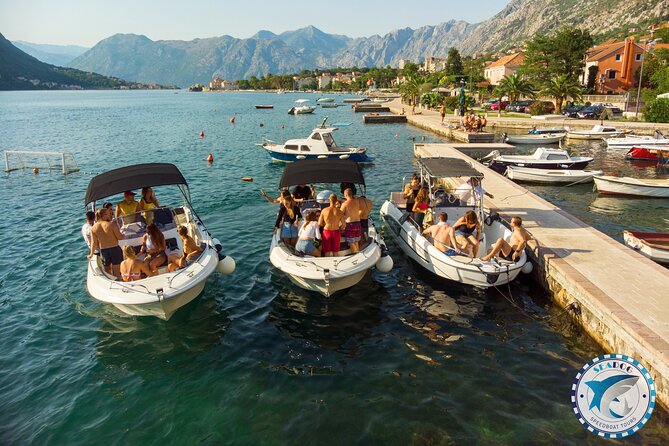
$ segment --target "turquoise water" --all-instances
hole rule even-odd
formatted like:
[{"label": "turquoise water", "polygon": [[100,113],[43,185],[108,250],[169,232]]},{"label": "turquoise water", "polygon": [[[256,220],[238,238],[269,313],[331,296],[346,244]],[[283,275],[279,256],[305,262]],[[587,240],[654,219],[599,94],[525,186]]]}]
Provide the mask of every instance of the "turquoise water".
[{"label": "turquoise water", "polygon": [[[438,140],[405,125],[364,126],[348,107],[317,111],[316,115],[288,116],[285,112],[300,95],[240,94],[197,94],[166,92],[0,92],[0,141],[3,149],[66,150],[73,152],[82,171],[65,177],[57,173],[20,171],[0,176],[3,246],[0,261],[0,444],[401,444],[593,444],[601,441],[583,429],[570,410],[570,387],[578,368],[602,351],[561,313],[549,305],[546,295],[526,277],[511,285],[512,303],[495,290],[481,291],[446,283],[426,273],[402,256],[392,240],[387,240],[396,266],[390,274],[372,273],[348,293],[331,300],[302,291],[271,267],[267,255],[275,208],[260,197],[258,187],[273,190],[283,169],[253,144],[265,137],[278,141],[307,134],[327,113],[332,121],[353,122],[339,131],[338,142],[355,142],[367,147],[377,162],[365,170],[369,194],[378,206],[412,168],[412,138]],[[91,300],[85,290],[86,250],[79,231],[83,220],[83,197],[91,175],[116,167],[146,161],[175,162],[190,182],[194,206],[211,231],[238,262],[233,276],[212,275],[203,294],[167,322],[150,318],[130,318]],[[669,439],[669,416],[658,410],[646,427],[627,441],[636,444],[663,444]],[[590,214],[587,189],[559,199],[615,231],[621,217]],[[175,204],[175,193],[156,188],[160,202]],[[254,110],[253,104],[275,103],[275,110]],[[242,175],[255,177],[253,184],[240,181]],[[205,160],[210,151],[216,159],[210,167]]]}]

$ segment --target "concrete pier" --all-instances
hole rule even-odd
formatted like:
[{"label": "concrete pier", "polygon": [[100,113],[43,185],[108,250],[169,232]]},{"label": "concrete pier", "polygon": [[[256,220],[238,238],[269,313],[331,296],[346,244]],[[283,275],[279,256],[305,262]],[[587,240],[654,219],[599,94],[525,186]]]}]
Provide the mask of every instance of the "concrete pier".
[{"label": "concrete pier", "polygon": [[406,115],[392,114],[367,114],[363,116],[363,123],[375,124],[392,123],[406,123],[407,119]]},{"label": "concrete pier", "polygon": [[484,174],[483,188],[495,198],[485,197],[485,206],[496,209],[507,221],[514,216],[522,217],[524,226],[539,241],[540,249],[530,242],[531,257],[535,264],[535,274],[550,292],[555,303],[562,307],[572,306],[571,317],[607,351],[632,356],[646,366],[655,381],[658,399],[666,408],[669,403],[669,270],[589,226],[561,209],[470,158],[451,144],[416,144],[413,151],[417,157],[455,157],[465,159]]},{"label": "concrete pier", "polygon": [[[515,146],[505,143],[454,143],[452,144],[431,144],[431,153],[439,153],[440,151],[439,147],[443,147],[447,150],[454,148],[474,159],[480,159],[488,155],[493,151],[498,151],[502,154],[512,154],[515,150]],[[424,144],[414,144],[414,155],[418,157],[423,150]]]},{"label": "concrete pier", "polygon": [[353,110],[357,113],[361,112],[366,113],[371,113],[390,112],[390,107],[377,104],[356,104],[352,106]]},{"label": "concrete pier", "polygon": [[486,132],[473,133],[463,130],[453,129],[449,128],[449,136],[454,139],[467,143],[493,143],[495,137],[494,133]]}]

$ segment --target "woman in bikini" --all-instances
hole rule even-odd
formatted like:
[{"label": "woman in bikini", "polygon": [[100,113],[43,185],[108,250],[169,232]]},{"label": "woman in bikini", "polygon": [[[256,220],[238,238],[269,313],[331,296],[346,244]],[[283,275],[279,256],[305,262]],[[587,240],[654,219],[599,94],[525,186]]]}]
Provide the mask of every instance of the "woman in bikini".
[{"label": "woman in bikini", "polygon": [[125,258],[120,265],[120,269],[121,277],[124,282],[136,281],[153,275],[145,263],[137,259],[134,249],[131,245],[124,245],[123,252]]},{"label": "woman in bikini", "polygon": [[152,209],[160,207],[159,203],[152,188],[150,187],[146,187],[141,190],[141,199],[139,202],[139,209],[143,211],[150,211],[148,212],[142,212],[142,216],[144,217],[147,226],[152,225],[154,217],[153,214]]},{"label": "woman in bikini", "polygon": [[155,274],[157,274],[157,269],[167,263],[166,246],[166,242],[164,236],[155,224],[151,224],[147,227],[147,231],[143,238],[143,243],[140,252],[146,253],[144,261],[151,271]]},{"label": "woman in bikini", "polygon": [[419,228],[422,230],[424,218],[426,213],[430,206],[429,201],[429,189],[426,187],[422,187],[416,196],[414,204],[412,209],[415,222],[417,223]]},{"label": "woman in bikini", "polygon": [[275,224],[274,232],[280,229],[280,238],[283,243],[290,247],[294,248],[296,244],[298,236],[298,230],[297,226],[298,220],[302,218],[302,215],[299,207],[289,192],[284,192],[282,196],[282,201],[278,215]]},{"label": "woman in bikini", "polygon": [[451,229],[452,243],[461,250],[467,250],[471,257],[477,258],[479,246],[479,240],[481,232],[481,227],[475,212],[470,210],[466,212],[464,216],[458,219],[453,225]]}]

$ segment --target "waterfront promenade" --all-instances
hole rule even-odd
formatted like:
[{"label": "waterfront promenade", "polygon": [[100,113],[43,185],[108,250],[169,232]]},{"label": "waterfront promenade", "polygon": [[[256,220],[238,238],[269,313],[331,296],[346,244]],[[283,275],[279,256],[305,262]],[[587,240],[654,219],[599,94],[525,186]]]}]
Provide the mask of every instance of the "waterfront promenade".
[{"label": "waterfront promenade", "polygon": [[[655,263],[584,223],[568,213],[463,154],[448,144],[415,144],[415,156],[450,156],[464,158],[485,174],[484,186],[495,198],[486,200],[486,206],[498,209],[506,220],[515,215],[521,216],[526,227],[539,242],[540,250],[531,242],[533,260],[539,265],[537,272],[539,278],[550,291],[555,302],[562,307],[572,305],[572,316],[606,351],[629,355],[643,362],[655,380],[660,402],[669,407],[669,305],[666,300],[669,287],[669,270]],[[432,126],[441,127],[439,115],[426,114],[408,115],[409,123],[428,129]]]}]

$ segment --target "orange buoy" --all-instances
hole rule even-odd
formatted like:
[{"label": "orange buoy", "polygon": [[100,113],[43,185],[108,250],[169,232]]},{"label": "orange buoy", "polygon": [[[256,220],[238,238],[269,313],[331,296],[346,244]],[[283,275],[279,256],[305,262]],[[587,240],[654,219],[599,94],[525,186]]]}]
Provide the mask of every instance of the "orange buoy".
[{"label": "orange buoy", "polygon": [[253,182],[253,178],[251,177],[242,177],[242,181],[251,182]]},{"label": "orange buoy", "polygon": [[235,117],[231,117],[230,119],[230,123],[235,123]]},{"label": "orange buoy", "polygon": [[38,174],[39,172],[39,170],[36,166],[33,170],[34,175],[35,174]]},{"label": "orange buoy", "polygon": [[200,134],[200,138],[204,138],[204,131],[201,131]]},{"label": "orange buoy", "polygon": [[209,153],[208,158],[207,156],[207,161],[210,163],[212,163],[214,160],[212,153]]}]

